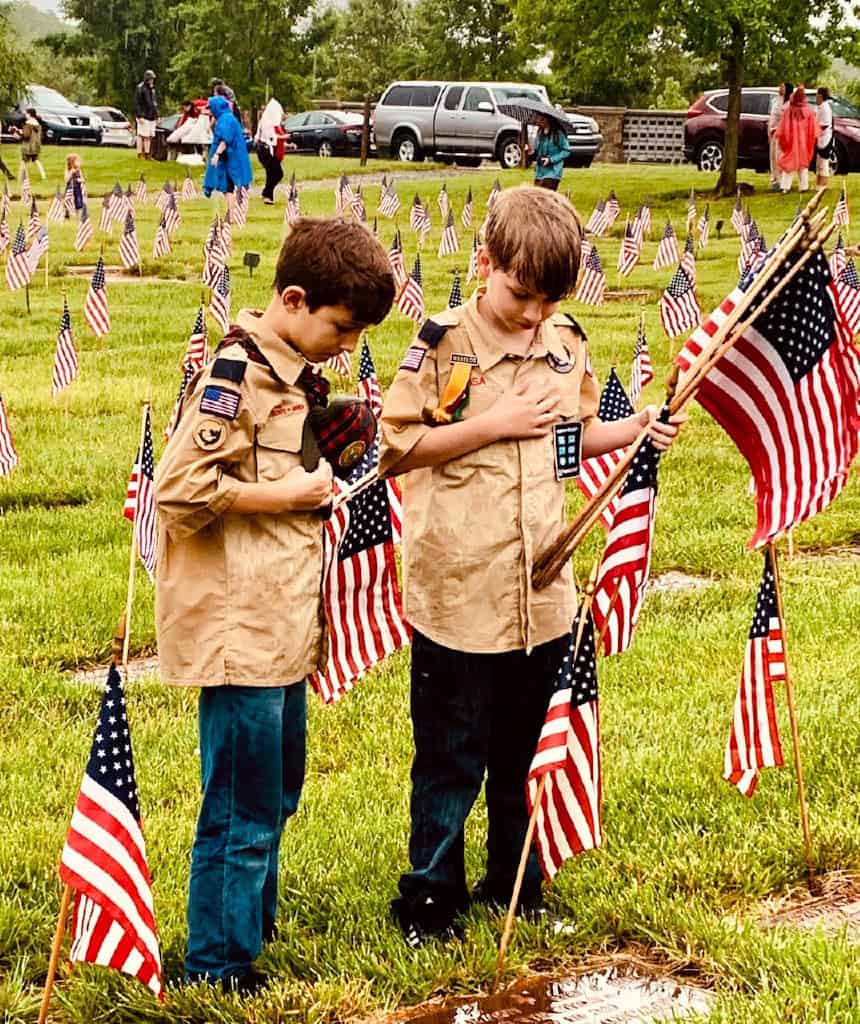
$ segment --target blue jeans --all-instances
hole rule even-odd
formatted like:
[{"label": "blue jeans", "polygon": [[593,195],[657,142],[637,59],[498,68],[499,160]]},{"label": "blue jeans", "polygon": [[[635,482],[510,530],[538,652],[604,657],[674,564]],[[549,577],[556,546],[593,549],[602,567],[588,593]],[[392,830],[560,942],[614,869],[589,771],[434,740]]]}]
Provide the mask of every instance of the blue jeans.
[{"label": "blue jeans", "polygon": [[306,738],[306,697],[304,681],[288,687],[257,688],[230,686],[202,688],[199,701],[199,728],[203,795],[192,853],[188,908],[188,941],[184,971],[188,980],[223,980],[246,973],[265,939],[272,937],[277,911],[278,858],[281,836],[287,819],[296,811],[304,778]]},{"label": "blue jeans", "polygon": [[[445,648],[415,630],[412,645],[411,708],[415,748],[412,776],[410,855],[412,870],[401,876],[398,908],[421,907],[429,896],[442,919],[452,919],[469,901],[464,862],[464,824],[485,779],[488,817],[487,864],[484,891],[504,902],[510,898],[528,822],[525,797],[526,776],[539,738],[561,659],[567,650],[568,636],[538,646],[529,656],[523,649],[496,654],[472,654]],[[542,876],[534,848],[529,857],[522,892],[523,899],[540,898]]]}]

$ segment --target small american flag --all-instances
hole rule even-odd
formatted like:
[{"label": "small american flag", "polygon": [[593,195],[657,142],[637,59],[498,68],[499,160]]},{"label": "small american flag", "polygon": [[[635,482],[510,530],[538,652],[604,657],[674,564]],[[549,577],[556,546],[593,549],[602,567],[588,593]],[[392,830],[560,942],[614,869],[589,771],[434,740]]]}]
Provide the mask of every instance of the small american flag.
[{"label": "small american flag", "polygon": [[486,202],[486,207],[491,210],[496,200],[501,193],[502,189],[498,178],[495,180]]},{"label": "small american flag", "polygon": [[640,206],[637,210],[632,222],[632,233],[638,247],[640,256],[644,240],[645,231],[644,230],[644,223],[642,217],[642,207]]},{"label": "small american flag", "polygon": [[8,221],[4,215],[0,220],[0,254],[8,247],[10,240],[10,235]]},{"label": "small american flag", "polygon": [[248,188],[244,186],[237,186],[235,193],[235,202],[233,205],[233,213],[232,222],[236,227],[240,229],[244,227],[247,221],[250,202],[250,192]]},{"label": "small american flag", "polygon": [[157,259],[169,254],[171,250],[170,236],[168,231],[164,213],[162,213],[154,239],[153,250],[153,258]]},{"label": "small american flag", "polygon": [[63,204],[68,217],[73,216],[75,211],[75,181],[72,177],[66,181],[63,196]]},{"label": "small american flag", "polygon": [[398,193],[390,183],[382,192],[379,208],[379,213],[389,218],[394,218],[398,212],[400,207],[400,202]]},{"label": "small american flag", "polygon": [[744,232],[744,214],[740,191],[739,189],[736,200],[731,213],[730,221],[733,227],[739,236],[743,236]]},{"label": "small american flag", "polygon": [[608,227],[611,228],[620,215],[621,208],[615,190],[611,189],[607,198],[606,205],[606,210],[608,222]]},{"label": "small american flag", "polygon": [[34,197],[31,203],[30,215],[27,228],[27,239],[29,243],[36,236],[42,227],[42,225],[36,200]]},{"label": "small american flag", "polygon": [[83,311],[85,319],[97,337],[102,337],[110,331],[111,326],[107,299],[104,264],[103,257],[100,255],[88,289]]},{"label": "small american flag", "polygon": [[441,236],[437,257],[444,257],[459,252],[459,240],[457,236],[454,220],[453,210],[448,209],[447,220]]},{"label": "small american flag", "polygon": [[221,270],[217,283],[211,293],[209,311],[223,333],[228,333],[230,322],[231,294],[231,286],[229,269],[225,264]]},{"label": "small american flag", "polygon": [[[527,777],[526,797],[529,814],[533,813],[542,776],[546,779],[536,818],[535,839],[539,859],[545,878],[551,882],[566,860],[579,853],[599,847],[602,842],[601,811],[602,793],[598,693],[594,631],[591,617],[581,607],[573,623],[570,644],[562,659],[542,730]],[[580,632],[581,617],[584,613],[587,617]]]},{"label": "small american flag", "polygon": [[473,199],[471,187],[468,192],[465,204],[461,213],[461,221],[463,228],[468,230],[471,227],[473,219]]},{"label": "small american flag", "polygon": [[47,215],[48,222],[60,223],[64,222],[66,215],[66,209],[63,200],[63,196],[58,186],[51,202]]},{"label": "small american flag", "polygon": [[634,629],[638,620],[649,574],[656,505],[659,452],[647,437],[636,452],[617,500],[601,563],[592,609],[595,626],[604,638],[603,646],[605,655],[623,653],[630,645]]},{"label": "small american flag", "polygon": [[360,355],[357,388],[358,395],[367,401],[377,420],[382,412],[383,404],[382,393],[366,335],[363,340]]},{"label": "small american flag", "polygon": [[99,716],[89,758],[62,854],[59,871],[61,880],[75,890],[70,956],[71,962],[90,962],[113,968],[142,981],[157,997],[162,995],[161,964],[149,870],[147,864],[125,700],[120,676],[115,666],[111,665],[100,703]]},{"label": "small american flag", "polygon": [[164,431],[164,439],[169,440],[173,433],[178,423],[183,400],[189,384],[196,371],[191,365],[186,364],[183,369],[182,379],[180,383],[179,391],[169,420]]},{"label": "small american flag", "polygon": [[680,260],[676,235],[670,221],[667,220],[662,237],[660,241],[653,265],[654,270],[662,269],[677,264]]},{"label": "small american flag", "polygon": [[7,219],[11,213],[11,201],[8,186],[8,182],[4,181],[2,194],[0,192],[0,219]]},{"label": "small american flag", "polygon": [[752,265],[762,250],[761,238],[755,221],[751,219],[745,224],[745,230],[742,236],[738,262],[739,273],[744,274]]},{"label": "small american flag", "polygon": [[288,189],[285,213],[285,223],[291,225],[295,223],[301,215],[299,193],[298,188],[293,178]]},{"label": "small american flag", "polygon": [[[620,448],[604,454],[583,459],[580,476],[576,479],[580,490],[590,499],[600,492],[608,478],[621,459],[624,449]],[[607,423],[633,416],[635,411],[623,387],[614,367],[613,367],[601,394],[597,415],[600,421]],[[605,529],[610,529],[619,498],[615,496],[601,515],[601,522]]]},{"label": "small american flag", "polygon": [[339,180],[335,192],[336,197],[335,206],[335,210],[336,214],[342,214],[351,203],[353,196],[353,188],[348,178],[344,173]]},{"label": "small american flag", "polygon": [[5,269],[5,282],[10,291],[14,291],[29,284],[32,273],[29,263],[26,246],[26,239],[23,226],[19,223],[12,246],[7,258]]},{"label": "small american flag", "polygon": [[125,223],[119,246],[120,259],[124,268],[129,269],[140,263],[140,257],[139,244],[136,229],[134,214],[130,207],[126,215]]},{"label": "small american flag", "polygon": [[207,287],[214,288],[226,263],[227,255],[223,245],[220,219],[216,213],[204,246],[203,282]]},{"label": "small american flag", "polygon": [[[389,482],[382,480],[371,485],[337,508],[324,525],[323,602],[329,633],[329,657],[325,669],[310,676],[311,685],[326,703],[333,703],[343,696],[366,671],[394,651],[409,643],[409,630],[403,619],[401,596],[398,584]],[[350,477],[354,481],[369,473],[378,463],[378,444],[377,440]]]},{"label": "small american flag", "polygon": [[136,455],[129,479],[126,498],[122,514],[134,524],[134,536],[136,548],[150,578],[154,578],[156,553],[156,510],[154,492],[154,453],[149,404],[144,411],[143,442]]},{"label": "small american flag", "polygon": [[111,193],[109,203],[112,220],[123,224],[128,207],[126,197],[121,185],[117,182],[114,186]]},{"label": "small american flag", "polygon": [[49,251],[49,237],[47,229],[41,226],[29,249],[27,255],[27,260],[31,275],[34,273],[40,261]]},{"label": "small american flag", "polygon": [[640,207],[639,214],[642,226],[643,237],[650,237],[652,222],[650,207],[649,202],[649,198],[646,194]]},{"label": "small american flag", "polygon": [[407,277],[405,269],[403,252],[399,228],[395,234],[394,238],[388,252],[388,257],[394,279],[396,289],[400,289],[405,282]]},{"label": "small american flag", "polygon": [[111,208],[111,197],[109,192],[103,196],[101,211],[100,215],[99,230],[106,234],[110,232],[113,222],[113,218]]},{"label": "small american flag", "polygon": [[366,209],[360,185],[357,185],[353,190],[350,206],[353,216],[358,220],[362,222],[367,222],[367,216]]},{"label": "small american flag", "polygon": [[14,443],[7,411],[3,398],[0,395],[0,477],[8,476],[18,463],[19,459]]},{"label": "small american flag", "polygon": [[693,284],[683,266],[679,266],[673,276],[660,301],[660,311],[661,321],[668,337],[672,338],[695,327],[701,321],[701,312]]},{"label": "small american flag", "polygon": [[198,198],[198,191],[190,172],[187,171],[183,183],[181,197],[184,200],[194,200]]},{"label": "small american flag", "polygon": [[739,688],[735,702],[732,726],[724,758],[724,778],[746,796],[751,797],[757,785],[759,772],[761,768],[783,766],[783,760],[774,701],[773,683],[785,682],[784,628],[779,615],[771,553],[768,548],[765,553],[764,570],[747,643]]},{"label": "small american flag", "polygon": [[21,189],[20,196],[22,204],[29,205],[31,201],[32,197],[31,182],[30,184],[29,173],[25,164],[21,169]]},{"label": "small american flag", "polygon": [[190,367],[195,372],[203,367],[209,361],[209,354],[204,305],[201,303],[198,310],[182,361],[182,368]]},{"label": "small american flag", "polygon": [[585,261],[583,273],[575,295],[576,300],[583,303],[597,306],[603,303],[606,284],[606,276],[596,247],[592,245]]},{"label": "small american flag", "polygon": [[341,377],[351,378],[352,374],[352,370],[351,357],[349,352],[342,351],[336,355],[328,358],[325,362],[325,366]]},{"label": "small american flag", "polygon": [[171,193],[168,200],[163,209],[163,220],[168,234],[172,237],[181,223],[181,219],[175,194]]},{"label": "small american flag", "polygon": [[[755,483],[758,522],[749,546],[757,548],[825,509],[843,489],[860,441],[860,360],[838,310],[838,293],[823,253],[818,250],[714,366],[700,386],[696,398],[727,432],[749,464]],[[744,292],[738,287],[691,337],[676,360],[684,372],[708,344],[714,331],[737,304]],[[769,284],[771,288],[790,271],[799,257],[797,253],[778,268]],[[755,300],[760,304],[770,291],[766,288]]]},{"label": "small american flag", "polygon": [[424,302],[423,287],[420,258],[420,254],[416,254],[415,262],[411,273],[404,283],[397,301],[398,309],[405,315],[417,323],[424,319]]},{"label": "small american flag", "polygon": [[472,280],[477,278],[477,268],[478,242],[477,233],[473,233],[473,243],[471,248],[466,280],[467,286]]},{"label": "small american flag", "polygon": [[63,309],[57,339],[56,349],[52,377],[52,396],[56,397],[70,384],[77,378],[79,370],[79,362],[72,331],[70,313],[67,301],[64,296]]},{"label": "small american flag", "polygon": [[166,204],[173,191],[171,183],[167,180],[160,191],[155,195],[154,202],[159,210],[163,211]]},{"label": "small american flag", "polygon": [[845,227],[849,226],[850,220],[847,198],[846,185],[843,183],[839,198],[834,209],[833,219],[833,223],[838,226]]},{"label": "small american flag", "polygon": [[135,200],[142,203],[146,200],[147,194],[147,188],[143,174],[141,174],[136,187],[135,196]]},{"label": "small american flag", "polygon": [[450,202],[446,183],[443,183],[439,192],[437,199],[437,203],[443,220],[447,219],[450,209]]},{"label": "small american flag", "polygon": [[697,229],[699,234],[699,245],[702,249],[706,247],[709,239],[710,221],[710,217],[709,204],[706,205],[697,225]]},{"label": "small american flag", "polygon": [[604,200],[600,199],[594,208],[585,226],[585,231],[590,233],[596,237],[601,237],[607,229],[609,225],[609,220],[606,208],[606,204]]},{"label": "small american flag", "polygon": [[860,330],[860,280],[853,260],[848,260],[836,281],[836,291],[838,298],[840,311],[844,321],[852,336]]},{"label": "small american flag", "polygon": [[693,284],[695,285],[697,280],[697,273],[695,253],[695,244],[692,231],[688,231],[683,253],[682,253],[680,264]]},{"label": "small american flag", "polygon": [[233,246],[233,237],[232,228],[234,221],[234,205],[228,202],[224,217],[220,222],[220,238],[221,246],[227,257],[232,256]]},{"label": "small american flag", "polygon": [[697,215],[697,210],[694,189],[691,187],[687,208],[687,217],[686,222],[688,231],[692,231],[692,226],[696,223]]},{"label": "small american flag", "polygon": [[410,212],[410,226],[413,231],[420,236],[421,241],[429,230],[431,225],[429,214],[426,208],[417,193],[414,198]]},{"label": "small american flag", "polygon": [[455,270],[451,289],[449,294],[448,303],[448,308],[455,308],[463,304],[463,300],[460,276],[459,270]]},{"label": "small american flag", "polygon": [[847,260],[842,232],[839,232],[837,238],[834,248],[829,260],[829,266],[833,280],[838,280],[840,274],[847,264]]},{"label": "small american flag", "polygon": [[93,237],[94,231],[91,219],[90,219],[87,207],[85,203],[81,210],[79,223],[74,242],[74,249],[79,252],[85,249]]},{"label": "small american flag", "polygon": [[628,221],[619,251],[618,270],[622,276],[628,276],[638,263],[641,250],[641,239],[637,238],[635,227],[636,221],[632,224]]},{"label": "small american flag", "polygon": [[644,313],[640,318],[632,365],[630,389],[630,399],[634,407],[638,405],[643,388],[652,380],[654,376],[648,348],[645,330]]}]

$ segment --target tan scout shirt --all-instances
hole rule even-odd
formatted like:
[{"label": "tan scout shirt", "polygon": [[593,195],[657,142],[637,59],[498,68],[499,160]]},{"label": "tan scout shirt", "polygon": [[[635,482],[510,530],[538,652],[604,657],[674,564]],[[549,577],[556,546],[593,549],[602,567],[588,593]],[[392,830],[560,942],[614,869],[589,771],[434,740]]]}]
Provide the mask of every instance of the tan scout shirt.
[{"label": "tan scout shirt", "polygon": [[[530,583],[534,557],[556,538],[564,521],[565,484],[555,480],[553,436],[537,439],[499,441],[435,467],[412,471],[405,476],[403,557],[406,618],[413,626],[439,644],[459,651],[490,653],[527,649],[556,638],[569,630],[575,609],[575,595],[570,567],[548,588],[535,592]],[[586,342],[565,316],[556,315],[541,325],[525,358],[507,355],[504,341],[478,313],[476,296],[468,304],[433,318],[436,323],[451,325],[436,348],[417,340],[406,363],[421,363],[417,370],[400,368],[388,393],[382,417],[381,469],[395,474],[397,462],[432,428],[426,421],[444,391],[454,354],[476,355],[464,418],[482,413],[519,379],[555,385],[562,394],[560,410],[564,417],[584,420],[595,415],[600,395],[590,370]]]},{"label": "tan scout shirt", "polygon": [[[235,322],[251,335],[271,367],[250,360],[243,347],[235,343],[221,350],[218,357],[246,364],[241,384],[213,376],[213,362],[192,380],[179,423],[157,468],[156,483],[159,529],[156,614],[161,676],[165,682],[183,685],[279,686],[298,682],[323,661],[324,632],[320,590],[322,567],[322,522],[317,514],[300,513],[237,515],[229,512],[238,492],[237,481],[258,482],[278,479],[300,463],[302,427],[309,407],[304,391],[295,385],[306,361],[276,335],[259,330],[257,313],[242,311]],[[212,384],[240,393],[238,412],[232,420],[199,410],[205,387]]]}]

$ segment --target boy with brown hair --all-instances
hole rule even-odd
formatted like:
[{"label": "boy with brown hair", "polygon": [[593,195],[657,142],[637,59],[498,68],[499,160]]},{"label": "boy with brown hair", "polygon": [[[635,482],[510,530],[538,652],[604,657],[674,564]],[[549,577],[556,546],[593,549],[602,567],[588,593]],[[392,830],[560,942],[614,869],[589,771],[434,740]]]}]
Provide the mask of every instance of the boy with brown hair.
[{"label": "boy with brown hair", "polygon": [[[503,191],[491,210],[476,261],[483,286],[468,303],[425,322],[405,356],[386,399],[382,420],[381,471],[405,474],[403,555],[406,616],[413,629],[410,703],[416,751],[412,771],[410,871],[402,875],[392,909],[409,945],[418,947],[430,936],[452,936],[455,917],[470,904],[464,869],[464,824],[486,775],[488,826],[486,874],[470,898],[504,905],[510,898],[527,824],[524,786],[576,609],[571,567],[547,588],[537,592],[530,581],[535,557],[555,540],[564,522],[565,479],[577,468],[580,440],[582,458],[628,445],[647,424],[657,448],[668,448],[685,416],[660,424],[654,406],[612,424],[596,420],[599,395],[582,329],[557,307],[576,285],[582,230],[572,205],[556,193],[532,186]],[[537,908],[542,900],[540,867],[532,850],[524,881],[520,907]]]},{"label": "boy with brown hair", "polygon": [[386,252],[361,224],[304,218],[296,222],[279,255],[271,300],[264,311],[242,310],[210,363],[190,382],[176,427],[155,474],[159,529],[156,611],[161,677],[169,684],[199,687],[199,731],[203,793],[191,859],[185,979],[212,981],[232,990],[251,991],[263,980],[251,965],[276,926],[279,843],[286,820],[296,811],[304,776],[306,724],[305,677],[321,664],[325,638],[320,596],[322,569],[322,521],[318,511],[332,500],[332,469],[325,460],[309,473],[302,464],[302,438],[310,409],[327,403],[328,383],[310,366],[354,349],[364,328],[385,318],[395,294]]}]

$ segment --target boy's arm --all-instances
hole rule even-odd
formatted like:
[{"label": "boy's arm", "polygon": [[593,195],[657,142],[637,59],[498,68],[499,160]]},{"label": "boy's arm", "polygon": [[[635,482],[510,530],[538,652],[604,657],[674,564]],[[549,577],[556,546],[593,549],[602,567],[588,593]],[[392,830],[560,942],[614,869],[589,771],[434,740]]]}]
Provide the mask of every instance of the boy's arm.
[{"label": "boy's arm", "polygon": [[611,422],[604,422],[594,417],[587,420],[583,433],[582,452],[583,458],[591,458],[625,447],[634,441],[645,427],[649,427],[649,434],[657,450],[664,451],[671,446],[681,425],[689,419],[686,413],[680,413],[670,416],[667,423],[662,423],[658,418],[660,409],[656,406],[650,405],[632,416]]}]

